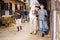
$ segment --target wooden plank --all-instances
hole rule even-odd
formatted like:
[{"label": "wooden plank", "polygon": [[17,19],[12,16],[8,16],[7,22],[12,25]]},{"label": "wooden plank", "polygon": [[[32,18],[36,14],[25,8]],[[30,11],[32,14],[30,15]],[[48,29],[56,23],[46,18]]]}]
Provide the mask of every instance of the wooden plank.
[{"label": "wooden plank", "polygon": [[57,19],[56,20],[57,23],[56,26],[57,24],[56,29],[56,40],[59,40],[60,38],[60,11],[57,11],[57,16],[56,14]]}]

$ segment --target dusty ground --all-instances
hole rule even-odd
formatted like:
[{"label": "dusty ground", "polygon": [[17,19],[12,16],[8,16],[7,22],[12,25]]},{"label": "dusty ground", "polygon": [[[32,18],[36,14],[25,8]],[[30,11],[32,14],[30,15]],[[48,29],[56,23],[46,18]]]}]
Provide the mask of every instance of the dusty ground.
[{"label": "dusty ground", "polygon": [[38,31],[37,35],[30,34],[30,29],[29,31],[30,27],[30,26],[28,22],[24,23],[23,24],[23,30],[22,30],[18,32],[17,31],[16,26],[15,28],[14,24],[12,24],[8,27],[1,27],[0,30],[0,40],[51,40],[50,37],[50,35],[46,35],[45,37],[41,37],[40,31],[39,33]]}]

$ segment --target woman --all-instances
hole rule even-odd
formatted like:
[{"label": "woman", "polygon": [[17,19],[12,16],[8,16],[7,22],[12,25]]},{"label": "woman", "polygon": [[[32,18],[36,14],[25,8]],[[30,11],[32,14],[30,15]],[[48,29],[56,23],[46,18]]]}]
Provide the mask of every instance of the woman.
[{"label": "woman", "polygon": [[14,15],[16,22],[17,29],[18,31],[22,29],[21,22],[21,15],[17,10],[14,14]]}]

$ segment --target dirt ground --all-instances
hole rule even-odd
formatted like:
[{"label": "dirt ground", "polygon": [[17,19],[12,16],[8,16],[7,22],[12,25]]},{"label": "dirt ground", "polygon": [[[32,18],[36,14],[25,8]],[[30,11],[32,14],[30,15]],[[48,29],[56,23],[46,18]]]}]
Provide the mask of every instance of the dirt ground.
[{"label": "dirt ground", "polygon": [[30,27],[29,22],[24,23],[22,24],[23,28],[23,29],[18,32],[15,26],[15,24],[13,24],[13,23],[8,26],[10,27],[6,27],[2,26],[0,29],[0,40],[51,40],[50,37],[50,35],[45,35],[45,37],[41,37],[41,33],[39,32],[36,34],[38,35],[30,34]]}]

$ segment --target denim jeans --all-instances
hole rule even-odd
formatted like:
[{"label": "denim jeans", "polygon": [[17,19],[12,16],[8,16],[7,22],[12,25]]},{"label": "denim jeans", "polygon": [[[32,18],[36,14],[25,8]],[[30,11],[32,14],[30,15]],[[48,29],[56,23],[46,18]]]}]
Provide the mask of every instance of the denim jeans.
[{"label": "denim jeans", "polygon": [[24,15],[25,22],[26,21],[28,20],[28,15]]},{"label": "denim jeans", "polygon": [[44,20],[39,20],[39,24],[40,30],[42,33],[46,33],[44,32],[47,31],[46,25],[46,21]]}]

